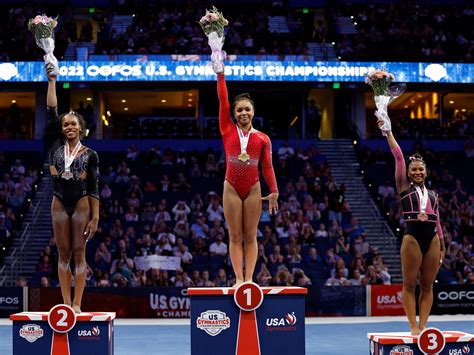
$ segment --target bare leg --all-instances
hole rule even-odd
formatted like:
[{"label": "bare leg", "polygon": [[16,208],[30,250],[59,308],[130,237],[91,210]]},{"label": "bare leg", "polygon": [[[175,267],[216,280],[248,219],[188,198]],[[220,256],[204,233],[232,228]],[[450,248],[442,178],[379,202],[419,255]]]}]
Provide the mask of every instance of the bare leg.
[{"label": "bare leg", "polygon": [[258,254],[257,233],[257,229],[261,214],[261,192],[260,183],[256,183],[252,188],[247,197],[243,203],[243,219],[244,241],[245,274],[245,282],[252,281]]},{"label": "bare leg", "polygon": [[404,235],[401,247],[401,259],[403,279],[402,301],[409,323],[411,334],[416,335],[420,333],[420,329],[416,321],[416,301],[415,292],[418,273],[421,266],[422,260],[423,257],[418,243],[414,237],[410,235]]},{"label": "bare leg", "polygon": [[236,286],[244,282],[243,267],[243,257],[242,234],[242,208],[243,204],[241,198],[229,182],[225,181],[224,183],[223,202],[224,214],[229,233],[229,253],[235,275],[236,275]]},{"label": "bare leg", "polygon": [[426,326],[433,302],[433,284],[440,266],[440,241],[437,235],[431,240],[430,246],[423,259],[420,276],[420,287],[421,291],[419,300],[420,312],[419,326],[422,331]]},{"label": "bare leg", "polygon": [[81,312],[81,303],[87,275],[87,265],[85,257],[86,237],[84,234],[86,227],[90,220],[90,205],[87,197],[84,197],[77,202],[74,213],[71,219],[71,223],[73,236],[73,254],[75,266],[74,279],[75,282],[73,308],[77,314]]},{"label": "bare leg", "polygon": [[54,196],[52,201],[51,210],[53,231],[59,255],[58,268],[58,275],[64,304],[71,306],[72,305],[71,296],[71,272],[70,268],[71,250],[71,238],[70,218],[59,199]]}]

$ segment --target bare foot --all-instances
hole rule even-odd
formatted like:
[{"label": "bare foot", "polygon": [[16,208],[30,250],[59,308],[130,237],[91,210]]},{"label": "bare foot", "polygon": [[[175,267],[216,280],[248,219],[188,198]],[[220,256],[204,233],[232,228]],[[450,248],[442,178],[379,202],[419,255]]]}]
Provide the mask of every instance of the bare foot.
[{"label": "bare foot", "polygon": [[237,288],[242,284],[245,282],[242,280],[236,280],[235,285],[234,283],[233,288]]},{"label": "bare foot", "polygon": [[72,307],[74,309],[75,313],[79,314],[81,313],[81,309],[79,305],[75,304],[73,304]]},{"label": "bare foot", "polygon": [[421,329],[417,326],[410,329],[411,336],[412,335],[419,335],[421,333]]}]

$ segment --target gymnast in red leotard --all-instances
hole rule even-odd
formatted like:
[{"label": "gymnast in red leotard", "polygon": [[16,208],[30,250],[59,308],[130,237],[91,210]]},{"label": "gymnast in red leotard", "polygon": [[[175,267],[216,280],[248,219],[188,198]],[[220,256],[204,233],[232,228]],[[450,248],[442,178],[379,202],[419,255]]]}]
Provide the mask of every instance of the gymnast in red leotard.
[{"label": "gymnast in red leotard", "polygon": [[[278,190],[275,175],[272,164],[272,151],[271,142],[268,136],[252,128],[252,120],[254,116],[254,103],[248,94],[237,95],[231,108],[238,124],[233,123],[230,114],[230,107],[224,74],[219,72],[217,82],[220,105],[219,118],[220,131],[222,136],[226,157],[227,170],[224,185],[223,200],[224,214],[228,226],[230,243],[229,252],[236,278],[236,286],[244,282],[251,281],[255,267],[258,252],[257,237],[257,228],[261,213],[262,200],[269,201],[270,212],[275,213],[278,208]],[[270,194],[262,199],[259,178],[258,162],[261,162],[263,176],[270,190]],[[243,269],[243,260],[245,260],[245,276]],[[244,240],[244,248],[242,244]]]}]

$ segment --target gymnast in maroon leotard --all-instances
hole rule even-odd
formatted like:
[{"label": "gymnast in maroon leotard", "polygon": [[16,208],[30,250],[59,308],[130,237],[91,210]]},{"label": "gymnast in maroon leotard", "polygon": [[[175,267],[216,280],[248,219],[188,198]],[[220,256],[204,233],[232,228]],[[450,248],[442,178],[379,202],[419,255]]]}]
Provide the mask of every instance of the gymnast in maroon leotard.
[{"label": "gymnast in maroon leotard", "polygon": [[[271,213],[276,212],[278,207],[278,190],[275,175],[272,164],[272,151],[271,142],[268,136],[254,129],[251,124],[254,114],[254,104],[248,94],[241,94],[236,97],[232,108],[237,124],[233,123],[230,114],[230,108],[224,74],[220,73],[218,77],[218,95],[220,103],[219,119],[220,129],[226,156],[226,175],[224,185],[223,201],[224,213],[228,227],[230,243],[229,250],[230,256],[236,277],[236,286],[244,282],[251,281],[257,259],[258,249],[256,236],[258,223],[260,218],[262,200],[268,200]],[[270,190],[270,194],[262,199],[259,178],[258,162],[261,162],[263,176]],[[245,260],[245,276],[243,270],[243,260]],[[241,243],[245,241],[243,248]]]},{"label": "gymnast in maroon leotard", "polygon": [[[406,229],[401,244],[401,259],[403,280],[402,301],[409,323],[411,335],[418,335],[426,326],[433,301],[433,284],[445,254],[445,246],[439,216],[437,194],[426,187],[425,182],[427,174],[426,164],[420,155],[416,154],[411,157],[408,167],[408,175],[403,154],[391,131],[384,131],[396,162],[395,177],[397,190],[400,195],[403,216],[406,223]],[[415,292],[418,275],[420,280],[419,315],[419,324],[416,320],[416,299]],[[378,123],[382,130],[383,121],[379,120]]]}]

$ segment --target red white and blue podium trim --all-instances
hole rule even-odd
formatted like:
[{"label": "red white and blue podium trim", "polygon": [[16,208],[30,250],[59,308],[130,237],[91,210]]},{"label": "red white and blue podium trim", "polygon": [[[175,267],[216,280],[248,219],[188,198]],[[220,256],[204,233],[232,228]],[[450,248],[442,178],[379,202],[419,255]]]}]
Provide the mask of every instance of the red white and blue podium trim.
[{"label": "red white and blue podium trim", "polygon": [[[189,288],[188,293],[191,298],[191,355],[233,354],[240,355],[278,355],[282,354],[303,355],[305,351],[304,330],[304,313],[306,289],[298,287],[260,287],[253,283],[245,283],[236,288]],[[203,326],[203,322],[210,322],[210,328],[206,330]],[[214,323],[219,329],[212,328]]]},{"label": "red white and blue podium trim", "polygon": [[[81,355],[85,354],[92,355],[98,354],[105,355],[113,355],[113,322],[116,314],[112,312],[84,312],[76,315],[70,306],[62,305],[57,305],[48,312],[23,312],[10,315],[10,319],[13,323],[13,355],[22,355],[30,353],[36,355]],[[57,308],[59,315],[52,317]]]}]

